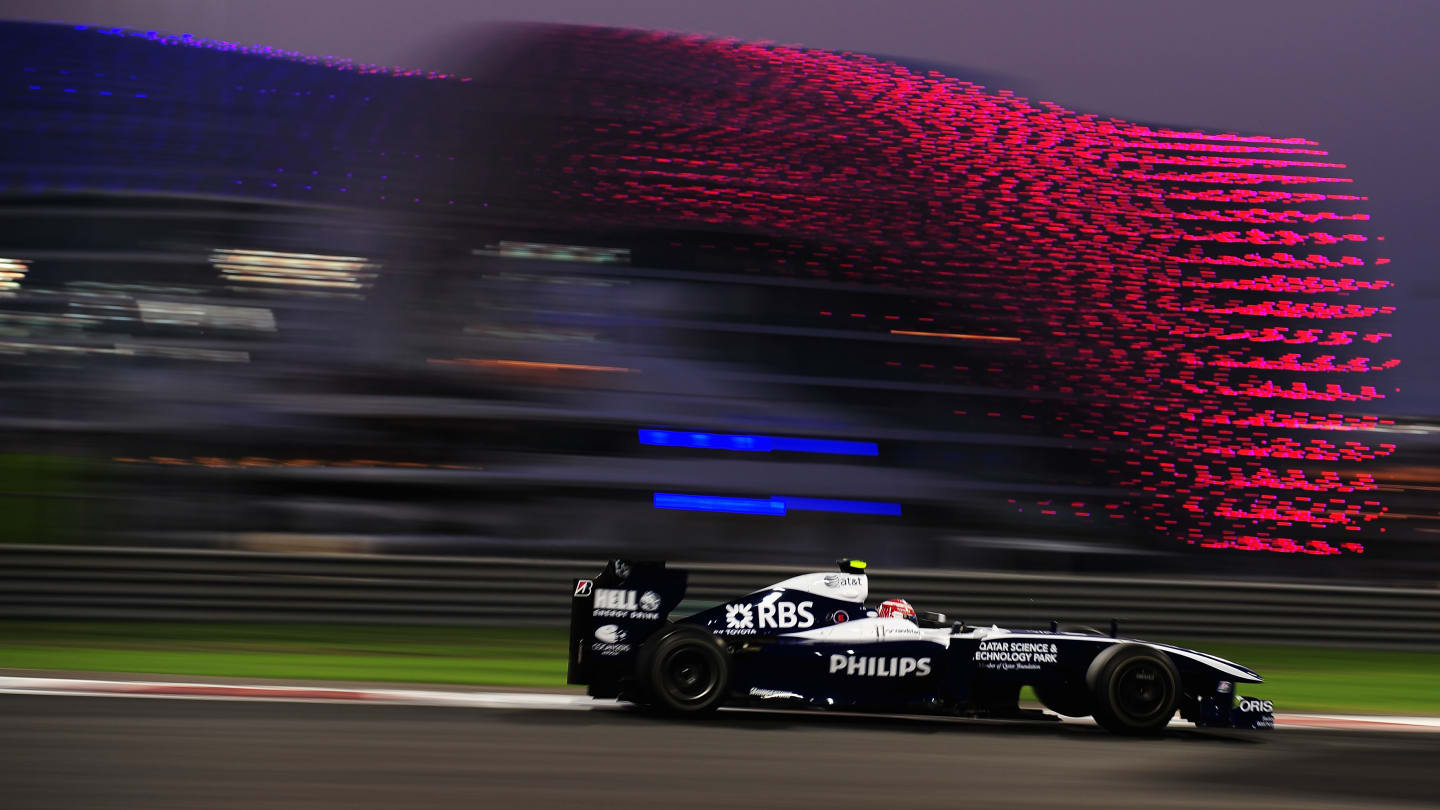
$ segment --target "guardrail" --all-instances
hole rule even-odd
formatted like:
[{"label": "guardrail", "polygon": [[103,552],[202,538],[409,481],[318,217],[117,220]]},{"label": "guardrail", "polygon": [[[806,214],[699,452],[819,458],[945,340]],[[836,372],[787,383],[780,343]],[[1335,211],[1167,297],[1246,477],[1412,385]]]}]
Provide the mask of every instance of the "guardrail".
[{"label": "guardrail", "polygon": [[[341,555],[0,545],[0,617],[13,618],[486,625],[501,623],[560,625],[568,620],[570,579],[599,573],[601,561]],[[1123,634],[1159,639],[1170,637],[1440,650],[1440,590],[1094,576],[878,570],[871,575],[872,601],[902,595],[923,610],[940,611],[973,624],[1045,628],[1052,619],[1108,630],[1110,618],[1119,618]],[[683,566],[692,572],[686,602],[697,607],[722,601],[811,568],[706,563]]]}]

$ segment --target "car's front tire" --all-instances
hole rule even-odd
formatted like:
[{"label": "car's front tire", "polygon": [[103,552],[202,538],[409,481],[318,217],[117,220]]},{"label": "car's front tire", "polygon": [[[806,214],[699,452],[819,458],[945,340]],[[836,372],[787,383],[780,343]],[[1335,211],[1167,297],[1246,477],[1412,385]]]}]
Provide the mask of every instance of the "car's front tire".
[{"label": "car's front tire", "polygon": [[1094,661],[1087,672],[1087,683],[1093,703],[1093,716],[1099,724],[1114,733],[1132,735],[1155,734],[1165,728],[1173,717],[1181,696],[1181,683],[1178,670],[1166,654],[1148,646],[1136,644],[1118,644],[1103,651]]},{"label": "car's front tire", "polygon": [[649,641],[642,650],[637,663],[637,680],[643,686],[648,703],[655,708],[677,714],[699,714],[715,710],[728,696],[730,676],[730,656],[723,642],[703,628],[682,625],[674,627]]}]

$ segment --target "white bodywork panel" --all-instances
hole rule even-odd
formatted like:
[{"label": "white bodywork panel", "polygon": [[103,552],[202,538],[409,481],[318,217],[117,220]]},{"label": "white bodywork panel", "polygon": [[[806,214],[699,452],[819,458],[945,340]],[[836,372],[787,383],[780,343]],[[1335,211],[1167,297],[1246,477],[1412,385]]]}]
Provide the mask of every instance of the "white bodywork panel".
[{"label": "white bodywork panel", "polygon": [[951,631],[943,628],[933,629],[919,628],[907,619],[895,617],[874,617],[857,619],[824,627],[784,634],[788,638],[801,638],[816,641],[861,644],[895,641],[928,641],[948,648]]},{"label": "white bodywork panel", "polygon": [[863,603],[868,596],[868,578],[865,574],[849,573],[834,573],[819,572],[796,576],[755,591],[787,589],[801,591],[819,596],[857,603]]}]

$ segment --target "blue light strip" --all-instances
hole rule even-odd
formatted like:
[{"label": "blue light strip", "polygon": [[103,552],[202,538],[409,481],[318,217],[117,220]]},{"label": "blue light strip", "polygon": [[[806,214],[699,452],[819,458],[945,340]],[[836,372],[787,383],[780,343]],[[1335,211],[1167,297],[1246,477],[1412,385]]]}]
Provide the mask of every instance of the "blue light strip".
[{"label": "blue light strip", "polygon": [[878,456],[878,447],[876,443],[838,440],[808,439],[777,437],[771,437],[772,449],[796,452],[849,455]]},{"label": "blue light strip", "polygon": [[760,499],[678,494],[655,492],[653,502],[654,508],[663,509],[773,515],[782,516],[786,515],[785,503],[772,499]]},{"label": "blue light strip", "polygon": [[800,498],[781,496],[772,496],[767,499],[744,498],[655,492],[653,496],[653,508],[662,509],[784,516],[791,511],[813,511],[852,514],[866,514],[896,516],[901,516],[901,504],[888,502]]},{"label": "blue light strip", "polygon": [[871,442],[794,438],[759,435],[640,429],[638,433],[640,443],[647,445],[752,452],[782,451],[827,454],[878,456],[878,444]]},{"label": "blue light strip", "polygon": [[645,445],[727,450],[751,452],[769,452],[772,448],[772,440],[766,436],[673,431],[646,429],[639,429],[638,434],[640,442]]}]

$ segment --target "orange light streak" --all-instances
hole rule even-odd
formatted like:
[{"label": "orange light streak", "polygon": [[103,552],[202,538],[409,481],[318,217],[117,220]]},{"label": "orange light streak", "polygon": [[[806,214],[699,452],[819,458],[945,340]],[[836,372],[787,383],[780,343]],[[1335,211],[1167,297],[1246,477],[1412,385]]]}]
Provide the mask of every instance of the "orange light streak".
[{"label": "orange light streak", "polygon": [[452,360],[430,359],[429,363],[444,365],[457,365],[545,370],[567,370],[630,373],[636,373],[636,369],[622,367],[531,361],[471,358],[461,358]]},{"label": "orange light streak", "polygon": [[900,335],[934,337],[951,339],[974,340],[996,342],[1020,342],[1021,338],[1005,336],[993,336],[959,333],[945,333],[918,331],[891,330],[892,334]]}]

